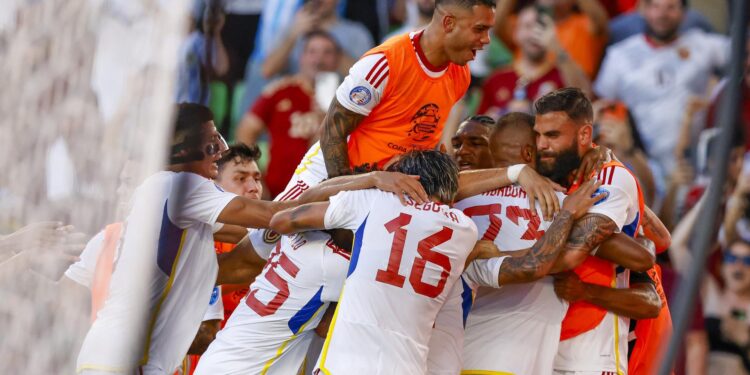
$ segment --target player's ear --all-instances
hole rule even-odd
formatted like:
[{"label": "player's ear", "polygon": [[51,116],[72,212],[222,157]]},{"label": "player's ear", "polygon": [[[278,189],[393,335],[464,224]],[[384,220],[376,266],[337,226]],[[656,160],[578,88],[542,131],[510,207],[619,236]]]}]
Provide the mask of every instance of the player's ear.
[{"label": "player's ear", "polygon": [[521,152],[522,159],[528,164],[529,163],[533,163],[535,160],[535,149],[533,146],[527,144],[527,145],[523,146]]},{"label": "player's ear", "polygon": [[456,17],[451,14],[445,13],[444,14],[442,18],[442,25],[445,33],[449,33],[453,31],[456,26]]},{"label": "player's ear", "polygon": [[580,145],[590,145],[593,141],[593,127],[591,123],[586,123],[578,129],[578,141]]}]

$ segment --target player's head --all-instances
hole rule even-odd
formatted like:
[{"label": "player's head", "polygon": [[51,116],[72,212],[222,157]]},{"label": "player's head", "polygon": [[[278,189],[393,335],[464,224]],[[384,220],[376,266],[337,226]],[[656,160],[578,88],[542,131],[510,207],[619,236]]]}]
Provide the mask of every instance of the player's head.
[{"label": "player's head", "polygon": [[177,106],[175,126],[171,144],[170,163],[171,167],[180,166],[181,170],[189,171],[212,179],[218,176],[218,167],[216,163],[221,157],[223,153],[227,151],[228,147],[221,134],[217,131],[213,121],[213,114],[209,108],[199,104],[191,103],[182,103]]},{"label": "player's head", "polygon": [[593,109],[590,101],[579,88],[563,88],[544,95],[535,102],[535,122],[534,129],[537,135],[537,172],[564,186],[570,185],[568,179],[571,173],[580,165],[582,156],[592,145],[592,133]]},{"label": "player's head", "polygon": [[538,39],[534,37],[537,28],[539,27],[538,20],[539,15],[537,7],[531,4],[519,10],[517,21],[513,33],[513,41],[518,45],[523,57],[534,62],[540,62],[544,60],[548,51],[545,46],[538,43]]},{"label": "player's head", "polygon": [[665,42],[673,40],[677,35],[685,13],[686,7],[686,0],[643,0],[642,13],[646,23],[646,34],[656,40]]},{"label": "player's head", "polygon": [[314,30],[305,35],[302,53],[300,57],[299,68],[301,74],[313,80],[318,72],[330,72],[334,71],[338,68],[341,51],[340,47],[334,38],[328,32],[320,30]]},{"label": "player's head", "polygon": [[495,125],[495,121],[491,117],[478,115],[470,117],[460,124],[456,133],[451,140],[452,146],[454,150],[454,158],[460,170],[482,169],[493,168],[492,159],[489,146],[490,134]]},{"label": "player's head", "polygon": [[443,44],[444,50],[451,62],[460,65],[464,65],[475,58],[476,51],[481,49],[490,42],[489,31],[494,26],[495,12],[495,0],[435,0],[435,11],[432,22],[442,29],[444,37]]},{"label": "player's head", "polygon": [[447,204],[451,204],[458,189],[458,167],[449,155],[433,150],[424,150],[422,151],[412,151],[402,155],[398,160],[387,169],[390,171],[395,171],[410,175],[418,175],[420,178],[420,182],[427,194],[442,203]]},{"label": "player's head", "polygon": [[494,163],[494,167],[506,167],[516,164],[534,164],[536,156],[536,149],[534,127],[534,117],[529,114],[521,112],[512,112],[502,116],[497,122],[496,126],[490,135],[490,148]]},{"label": "player's head", "polygon": [[263,188],[261,181],[261,173],[257,163],[258,160],[261,156],[261,150],[255,145],[249,146],[243,143],[238,143],[229,147],[228,150],[217,163],[219,172],[215,182],[225,190],[251,199],[261,199]]},{"label": "player's head", "polygon": [[722,267],[722,274],[728,290],[735,293],[744,293],[750,291],[750,243],[743,240],[736,240],[729,245],[725,251]]}]

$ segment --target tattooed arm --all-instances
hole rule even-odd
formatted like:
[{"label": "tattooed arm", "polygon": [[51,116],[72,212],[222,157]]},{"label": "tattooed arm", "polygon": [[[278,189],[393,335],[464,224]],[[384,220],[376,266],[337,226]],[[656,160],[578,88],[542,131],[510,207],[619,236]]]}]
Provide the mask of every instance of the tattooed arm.
[{"label": "tattooed arm", "polygon": [[594,248],[608,238],[618,229],[616,223],[611,219],[605,215],[593,213],[589,213],[576,222],[559,257],[555,263],[552,273],[570,270],[576,267],[582,263]]},{"label": "tattooed arm", "polygon": [[329,202],[320,202],[314,203],[306,204],[279,212],[272,217],[270,224],[270,228],[276,232],[282,234],[289,234],[303,231],[325,229],[325,225],[324,221],[326,212],[329,206]]},{"label": "tattooed arm", "polygon": [[347,138],[363,120],[365,116],[352,112],[341,105],[336,98],[333,98],[321,130],[320,143],[324,158],[327,172],[330,178],[342,175],[347,175],[351,173],[348,154],[347,143]]},{"label": "tattooed arm", "polygon": [[498,280],[498,285],[533,282],[547,275],[558,256],[560,251],[567,239],[574,222],[572,214],[568,211],[561,211],[557,216],[547,232],[534,245],[524,256],[518,257],[509,257],[505,259],[501,265]]},{"label": "tattooed arm", "polygon": [[645,206],[645,210],[642,222],[642,226],[645,236],[653,242],[656,248],[656,252],[659,253],[669,248],[671,244],[671,234],[655,213],[649,208]]},{"label": "tattooed arm", "polygon": [[501,265],[498,277],[498,285],[532,282],[549,274],[561,250],[566,243],[570,241],[568,237],[574,225],[576,218],[589,216],[586,212],[593,204],[603,197],[603,194],[591,195],[600,185],[595,179],[583,184],[576,192],[567,197],[561,210],[545,234],[523,256],[506,258]]}]

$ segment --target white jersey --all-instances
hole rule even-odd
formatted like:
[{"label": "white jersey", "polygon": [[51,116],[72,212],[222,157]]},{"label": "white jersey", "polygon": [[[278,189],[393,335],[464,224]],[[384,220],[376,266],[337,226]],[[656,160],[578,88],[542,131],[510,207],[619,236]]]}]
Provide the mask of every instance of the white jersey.
[{"label": "white jersey", "polygon": [[[307,152],[299,164],[285,189],[278,195],[274,199],[274,201],[285,201],[297,199],[303,193],[311,187],[317,186],[328,177],[322,150],[317,141]],[[280,235],[269,229],[251,229],[249,232],[249,238],[257,254],[264,259],[268,259],[271,252],[280,239]]]},{"label": "white jersey", "polygon": [[348,269],[350,255],[334,245],[327,233],[318,231],[310,231],[290,236],[283,236],[273,252],[263,271],[250,286],[249,294],[242,300],[223,328],[202,356],[195,374],[295,374],[302,364],[318,324],[330,302],[337,301]]},{"label": "white jersey", "polygon": [[340,228],[356,230],[351,263],[345,285],[317,366],[324,374],[424,374],[427,370],[428,343],[437,314],[461,274],[466,259],[476,241],[476,225],[460,211],[435,203],[402,205],[395,195],[370,188],[370,190],[343,192],[331,198],[325,217],[325,228]]},{"label": "white jersey", "polygon": [[169,374],[179,366],[197,332],[209,302],[216,280],[218,266],[213,245],[213,227],[221,211],[236,195],[224,192],[210,180],[192,173],[159,172],[147,179],[134,193],[131,210],[125,222],[117,263],[110,284],[108,297],[84,340],[77,362],[78,371],[106,371],[116,373],[131,372],[140,365],[144,374]]},{"label": "white jersey", "polygon": [[[635,123],[649,155],[658,161],[664,171],[672,171],[674,164],[673,151],[680,133],[686,106],[690,98],[706,96],[711,75],[727,63],[729,55],[729,41],[726,36],[706,33],[699,30],[691,30],[685,32],[669,45],[655,46],[642,34],[635,35],[608,48],[593,89],[599,97],[623,101],[633,113]],[[696,116],[693,130],[703,128],[700,116]]]},{"label": "white jersey", "polygon": [[[622,373],[627,373],[629,319],[612,313],[608,312],[600,324],[594,329],[569,339],[560,342],[554,366],[556,371],[600,371]],[[608,166],[604,168],[597,178],[603,183],[599,190],[607,193],[607,197],[587,211],[606,216],[615,222],[617,226],[623,233],[633,236],[637,228],[640,217],[638,188],[636,179],[623,167]],[[627,288],[629,284],[629,271],[618,273],[614,286],[618,288]]]},{"label": "white jersey", "polygon": [[[466,323],[464,351],[464,371],[475,371],[499,372],[518,374],[548,374],[552,372],[552,366],[559,340],[561,323],[567,309],[567,304],[555,295],[552,276],[531,283],[505,285],[498,288],[496,277],[493,285],[480,284]],[[493,241],[501,251],[515,251],[531,248],[550,226],[552,222],[543,220],[540,214],[533,217],[525,190],[518,185],[510,185],[467,198],[455,204],[456,208],[460,209],[476,223],[480,238]],[[485,267],[475,261],[466,271],[466,275],[472,275]],[[562,201],[565,195],[558,192],[558,198]]]}]

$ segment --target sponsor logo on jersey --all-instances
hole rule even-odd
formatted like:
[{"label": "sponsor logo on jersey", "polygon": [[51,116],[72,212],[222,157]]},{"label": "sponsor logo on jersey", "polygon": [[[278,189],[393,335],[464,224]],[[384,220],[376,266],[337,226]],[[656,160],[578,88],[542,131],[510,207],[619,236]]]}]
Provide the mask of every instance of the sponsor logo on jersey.
[{"label": "sponsor logo on jersey", "polygon": [[351,90],[349,96],[351,101],[358,105],[362,106],[368,104],[372,97],[370,90],[363,86],[357,86]]},{"label": "sponsor logo on jersey", "polygon": [[272,230],[268,229],[266,229],[263,234],[263,241],[268,244],[273,244],[279,241],[280,237],[280,235],[276,232]]},{"label": "sponsor logo on jersey", "polygon": [[219,294],[219,287],[217,286],[215,286],[212,291],[211,298],[210,297],[209,305],[215,305],[218,300]]},{"label": "sponsor logo on jersey", "polygon": [[594,204],[594,206],[599,205],[599,204],[604,202],[608,199],[610,195],[609,191],[601,187],[599,187],[592,195],[592,197],[600,194],[604,194],[603,198],[602,198]]},{"label": "sponsor logo on jersey", "polygon": [[440,108],[434,103],[430,103],[421,107],[413,116],[411,120],[412,124],[412,127],[407,134],[413,141],[420,142],[428,139],[436,132],[439,120],[441,119],[439,112]]}]

